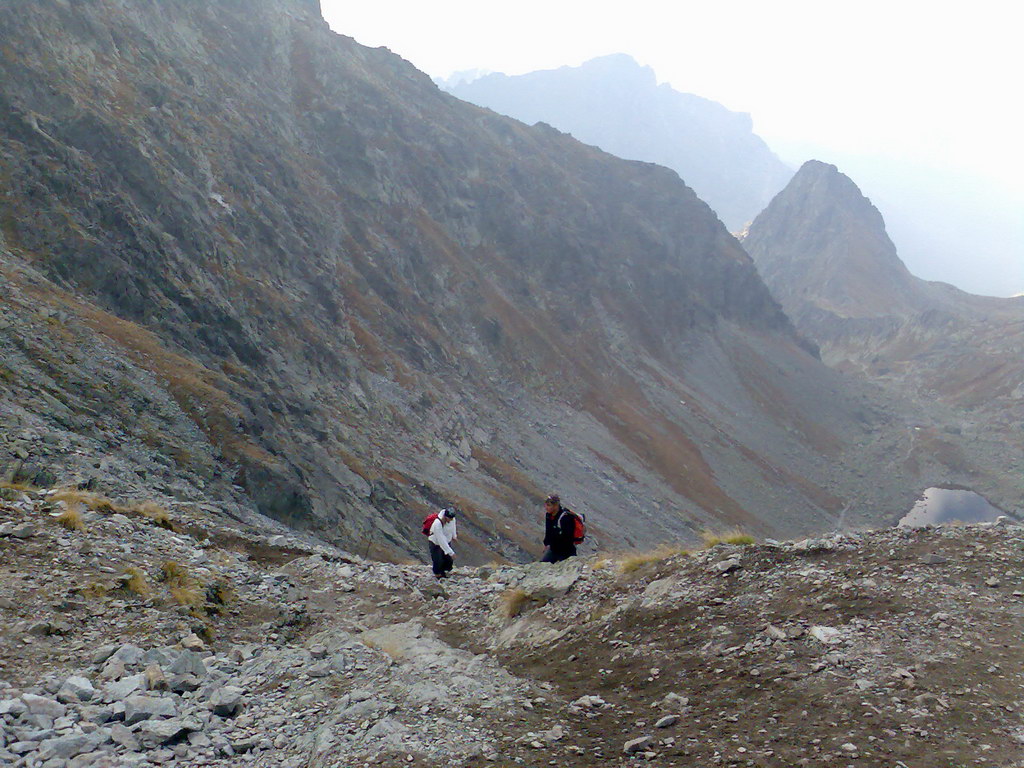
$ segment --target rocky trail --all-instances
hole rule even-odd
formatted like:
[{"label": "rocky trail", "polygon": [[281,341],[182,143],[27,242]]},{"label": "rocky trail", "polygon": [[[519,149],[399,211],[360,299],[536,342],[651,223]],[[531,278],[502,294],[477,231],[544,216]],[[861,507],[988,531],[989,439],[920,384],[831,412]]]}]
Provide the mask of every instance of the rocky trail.
[{"label": "rocky trail", "polygon": [[300,768],[336,766],[628,765],[847,766],[1024,766],[1024,727],[1020,638],[1024,608],[1023,528],[1001,524],[852,533],[799,542],[723,543],[692,554],[668,549],[627,558],[592,555],[562,564],[463,568],[439,585],[424,565],[375,562],[289,535],[232,528],[213,514],[167,514],[154,505],[116,503],[85,492],[0,489],[0,764],[28,768],[237,765]]}]

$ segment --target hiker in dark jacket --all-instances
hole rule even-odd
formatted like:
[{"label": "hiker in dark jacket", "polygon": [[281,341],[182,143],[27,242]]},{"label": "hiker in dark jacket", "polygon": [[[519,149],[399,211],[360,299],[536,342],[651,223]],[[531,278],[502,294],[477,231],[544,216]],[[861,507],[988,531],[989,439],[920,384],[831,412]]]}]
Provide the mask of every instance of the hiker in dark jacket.
[{"label": "hiker in dark jacket", "polygon": [[575,524],[572,513],[561,505],[559,495],[551,494],[545,500],[545,535],[543,543],[547,548],[540,562],[555,563],[577,555],[576,547],[574,542]]}]

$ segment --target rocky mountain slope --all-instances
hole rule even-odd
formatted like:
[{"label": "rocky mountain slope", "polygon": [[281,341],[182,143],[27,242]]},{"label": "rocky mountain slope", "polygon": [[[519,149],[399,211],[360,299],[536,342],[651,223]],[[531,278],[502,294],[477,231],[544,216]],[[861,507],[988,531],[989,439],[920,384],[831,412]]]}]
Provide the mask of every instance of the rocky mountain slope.
[{"label": "rocky mountain slope", "polygon": [[734,523],[766,535],[829,528],[848,506],[877,521],[895,498],[910,506],[924,473],[889,470],[887,458],[906,438],[891,429],[894,416],[819,363],[773,301],[747,256],[702,201],[668,169],[614,158],[547,127],[528,127],[443,94],[421,73],[385,50],[370,50],[328,30],[314,1],[66,3],[44,0],[0,5],[0,474],[41,487],[77,485],[122,498],[209,505],[251,525],[269,525],[264,516],[375,557],[421,556],[420,518],[441,504],[459,504],[465,559],[527,558],[538,554],[537,502],[553,488],[591,517],[592,538],[628,548]]},{"label": "rocky mountain slope", "polygon": [[542,121],[622,158],[653,162],[675,170],[734,232],[743,228],[791,178],[792,173],[753,131],[750,115],[730,111],[716,102],[657,83],[654,72],[623,53],[593,59],[580,65],[513,76],[495,73],[448,87],[458,97],[531,124]]},{"label": "rocky mountain slope", "polygon": [[3,490],[0,500],[0,762],[13,768],[111,768],[125,766],[436,766],[548,766],[702,765],[1024,766],[1024,722],[1021,715],[1022,529],[999,524],[915,530],[895,529],[748,546],[720,544],[692,555],[668,549],[622,560],[594,557],[552,565],[462,567],[440,586],[424,566],[381,563],[286,535],[261,536],[212,516],[110,508],[93,496]]},{"label": "rocky mountain slope", "polygon": [[[980,488],[1011,510],[1024,504],[1024,449],[1019,438],[1024,415],[1024,298],[1003,299],[970,295],[946,284],[920,280],[907,271],[886,233],[882,217],[851,180],[831,165],[810,161],[751,225],[744,244],[774,295],[801,332],[820,346],[822,359],[834,368],[852,373],[916,401],[927,412],[926,422],[911,425],[919,444],[929,443],[949,469],[944,482]],[[912,450],[904,461],[917,461]]]}]

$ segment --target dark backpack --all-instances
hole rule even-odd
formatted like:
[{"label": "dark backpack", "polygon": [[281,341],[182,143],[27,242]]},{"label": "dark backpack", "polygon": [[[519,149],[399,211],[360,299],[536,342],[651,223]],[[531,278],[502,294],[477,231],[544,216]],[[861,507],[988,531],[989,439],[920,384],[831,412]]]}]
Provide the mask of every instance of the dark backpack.
[{"label": "dark backpack", "polygon": [[574,523],[573,538],[574,545],[578,545],[582,543],[586,536],[586,527],[585,516],[581,513],[577,513],[567,508],[563,508],[563,512],[570,515]]},{"label": "dark backpack", "polygon": [[429,537],[431,528],[434,522],[437,518],[439,513],[434,512],[430,514],[424,518],[422,528],[422,533]]}]

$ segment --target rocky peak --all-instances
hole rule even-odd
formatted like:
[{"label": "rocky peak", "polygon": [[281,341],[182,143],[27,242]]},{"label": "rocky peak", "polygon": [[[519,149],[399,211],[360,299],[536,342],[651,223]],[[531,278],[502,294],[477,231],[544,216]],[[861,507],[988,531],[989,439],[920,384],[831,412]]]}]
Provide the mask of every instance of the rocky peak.
[{"label": "rocky peak", "polygon": [[743,241],[773,293],[791,316],[799,316],[810,305],[842,316],[861,317],[892,312],[916,303],[912,287],[912,277],[900,259],[886,232],[881,214],[850,178],[840,172],[834,165],[812,160],[804,164],[786,187],[753,222]]},{"label": "rocky peak", "polygon": [[1024,309],[1018,300],[972,296],[948,285],[923,281],[908,272],[887,235],[880,213],[848,178],[831,165],[814,161],[805,164],[791,182],[754,221],[743,243],[775,296],[800,331],[819,346],[823,360],[837,368],[855,373],[924,409],[929,423],[946,426],[927,437],[943,467],[944,483],[979,489],[1012,505],[1024,490],[1017,468],[1024,457],[1014,432],[1024,415],[1024,403],[1019,388],[1024,372],[1020,350],[1024,344]]}]

